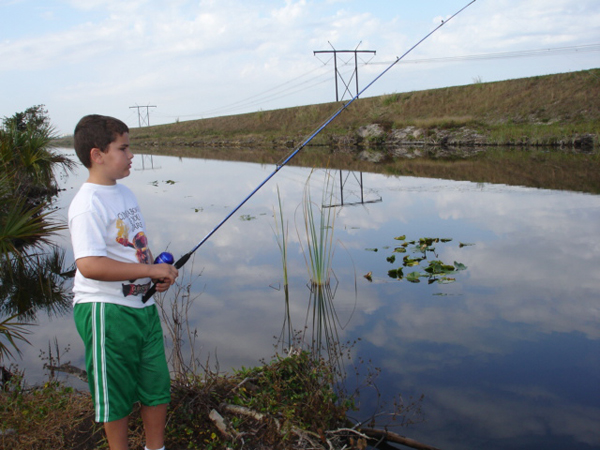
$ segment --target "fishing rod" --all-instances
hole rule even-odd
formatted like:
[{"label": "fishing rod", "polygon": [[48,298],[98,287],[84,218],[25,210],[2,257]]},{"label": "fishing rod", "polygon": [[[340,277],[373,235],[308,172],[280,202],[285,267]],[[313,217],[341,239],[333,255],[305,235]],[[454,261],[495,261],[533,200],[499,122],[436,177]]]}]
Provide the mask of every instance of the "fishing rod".
[{"label": "fishing rod", "polygon": [[[276,165],[275,169],[241,202],[216,226],[194,247],[187,253],[180,257],[174,265],[177,269],[181,268],[198,249],[226,222],[259,190],[280,170],[291,160],[324,129],[368,89],[401,60],[448,22],[475,2],[477,0],[472,0],[465,6],[441,23],[415,44],[402,55],[395,60],[350,100],[340,108],[319,127],[291,153],[280,163]],[[156,258],[155,263],[164,263],[173,264],[174,258],[169,252],[163,252]],[[156,282],[142,297],[143,304],[147,302],[149,298],[153,296],[156,291]]]}]

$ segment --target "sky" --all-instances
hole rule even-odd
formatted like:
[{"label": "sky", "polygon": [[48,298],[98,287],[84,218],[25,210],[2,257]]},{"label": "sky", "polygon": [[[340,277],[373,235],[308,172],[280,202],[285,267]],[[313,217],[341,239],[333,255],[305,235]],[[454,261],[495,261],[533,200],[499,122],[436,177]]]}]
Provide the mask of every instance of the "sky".
[{"label": "sky", "polygon": [[[470,0],[284,0],[169,0],[0,0],[0,119],[43,103],[58,134],[71,134],[81,116],[94,113],[115,116],[134,127],[330,102],[350,99],[356,95],[356,72],[361,97],[373,96],[600,68],[600,8],[596,0],[477,0],[470,4]],[[338,90],[335,85],[334,50],[359,50],[355,53],[336,53]],[[406,52],[445,21],[443,25],[405,56]],[[456,17],[447,19],[467,5]]]}]

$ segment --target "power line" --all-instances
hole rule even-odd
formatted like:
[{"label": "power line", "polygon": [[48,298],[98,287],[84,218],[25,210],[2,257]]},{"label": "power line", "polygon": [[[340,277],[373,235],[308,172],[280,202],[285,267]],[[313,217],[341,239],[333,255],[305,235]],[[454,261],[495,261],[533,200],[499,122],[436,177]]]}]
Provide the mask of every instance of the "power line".
[{"label": "power line", "polygon": [[[269,101],[297,93],[323,83],[323,73],[317,76],[301,82],[301,83],[281,89],[290,82],[284,83],[274,88],[269,89],[253,96],[247,98],[213,110],[204,111],[204,114],[208,114],[216,112],[222,113],[232,109],[234,109],[256,105]],[[307,74],[315,71],[321,69],[321,67],[317,68],[307,73]],[[298,79],[305,76],[305,74],[295,79]]]},{"label": "power line", "polygon": [[[587,53],[600,51],[600,44],[589,44],[587,45],[551,48],[531,50],[504,52],[481,54],[435,58],[406,60],[399,62],[402,64],[439,63],[444,62],[461,61],[482,60],[507,59],[528,57],[549,56],[574,53]],[[373,65],[385,65],[389,62],[377,62],[369,64]]]},{"label": "power line", "polygon": [[226,112],[257,105],[306,90],[325,82],[324,77],[324,72],[292,86],[286,87],[295,81],[299,80],[316,71],[323,70],[322,65],[293,79],[241,100],[216,108],[195,114],[163,116],[161,117],[202,117],[211,114],[221,114]]},{"label": "power line", "polygon": [[[323,73],[294,85],[291,84],[323,68],[332,58],[320,66],[281,84],[233,103],[221,107],[195,114],[179,115],[164,115],[160,117],[203,117],[210,114],[221,114],[263,104],[269,101],[286,97],[326,82]],[[584,45],[550,48],[468,55],[454,56],[448,57],[405,60],[400,61],[399,64],[435,64],[449,62],[476,61],[548,56],[578,53],[600,52],[600,44],[588,44]],[[359,66],[376,65],[388,65],[390,62],[370,62],[359,64]],[[342,65],[351,65],[349,60]]]}]

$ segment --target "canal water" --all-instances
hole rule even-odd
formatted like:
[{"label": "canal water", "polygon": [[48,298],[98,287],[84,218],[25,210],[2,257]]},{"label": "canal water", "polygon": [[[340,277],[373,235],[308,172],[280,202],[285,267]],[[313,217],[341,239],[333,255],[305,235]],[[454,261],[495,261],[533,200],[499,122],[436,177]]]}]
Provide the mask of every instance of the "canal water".
[{"label": "canal water", "polygon": [[[194,300],[188,314],[189,327],[197,333],[193,353],[200,362],[226,371],[270,359],[287,338],[287,329],[305,331],[308,342],[312,336],[314,297],[310,287],[303,202],[308,181],[314,215],[325,214],[327,228],[332,234],[328,328],[343,347],[351,342],[347,386],[350,391],[362,383],[350,367],[357,367],[363,378],[370,371],[381,369],[374,386],[361,388],[360,409],[350,415],[361,422],[377,415],[376,424],[442,449],[600,449],[600,195],[487,184],[286,166],[238,211],[198,250],[181,275]],[[270,165],[136,154],[131,176],[121,181],[136,193],[147,223],[150,244],[155,255],[167,249],[178,257],[191,249],[275,169]],[[20,363],[31,383],[45,379],[43,365],[49,345],[61,349],[61,361],[84,367],[82,348],[70,315],[46,317],[42,313]],[[415,425],[396,429],[388,416],[379,414],[382,401],[390,408],[399,395],[407,405],[415,401],[422,411]],[[80,170],[62,179],[63,190],[57,203],[57,215],[66,221],[66,208],[86,174]],[[287,231],[287,262],[289,294],[286,298],[277,219],[281,212]],[[67,232],[57,238],[67,252],[67,264],[73,263]],[[453,272],[435,274],[442,265]]]}]

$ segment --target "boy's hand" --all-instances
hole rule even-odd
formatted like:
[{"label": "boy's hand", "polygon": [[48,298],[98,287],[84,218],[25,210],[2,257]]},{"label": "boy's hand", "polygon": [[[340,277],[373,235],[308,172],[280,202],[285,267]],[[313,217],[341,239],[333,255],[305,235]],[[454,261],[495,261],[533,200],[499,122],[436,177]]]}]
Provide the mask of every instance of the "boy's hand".
[{"label": "boy's hand", "polygon": [[155,264],[151,265],[152,271],[151,277],[154,283],[156,283],[156,290],[159,292],[163,292],[167,290],[175,281],[178,276],[178,269],[173,266],[173,265],[161,263],[162,264]]},{"label": "boy's hand", "polygon": [[168,282],[163,282],[160,280],[153,280],[153,283],[154,281],[156,287],[156,291],[160,293],[164,292],[172,285]]}]

